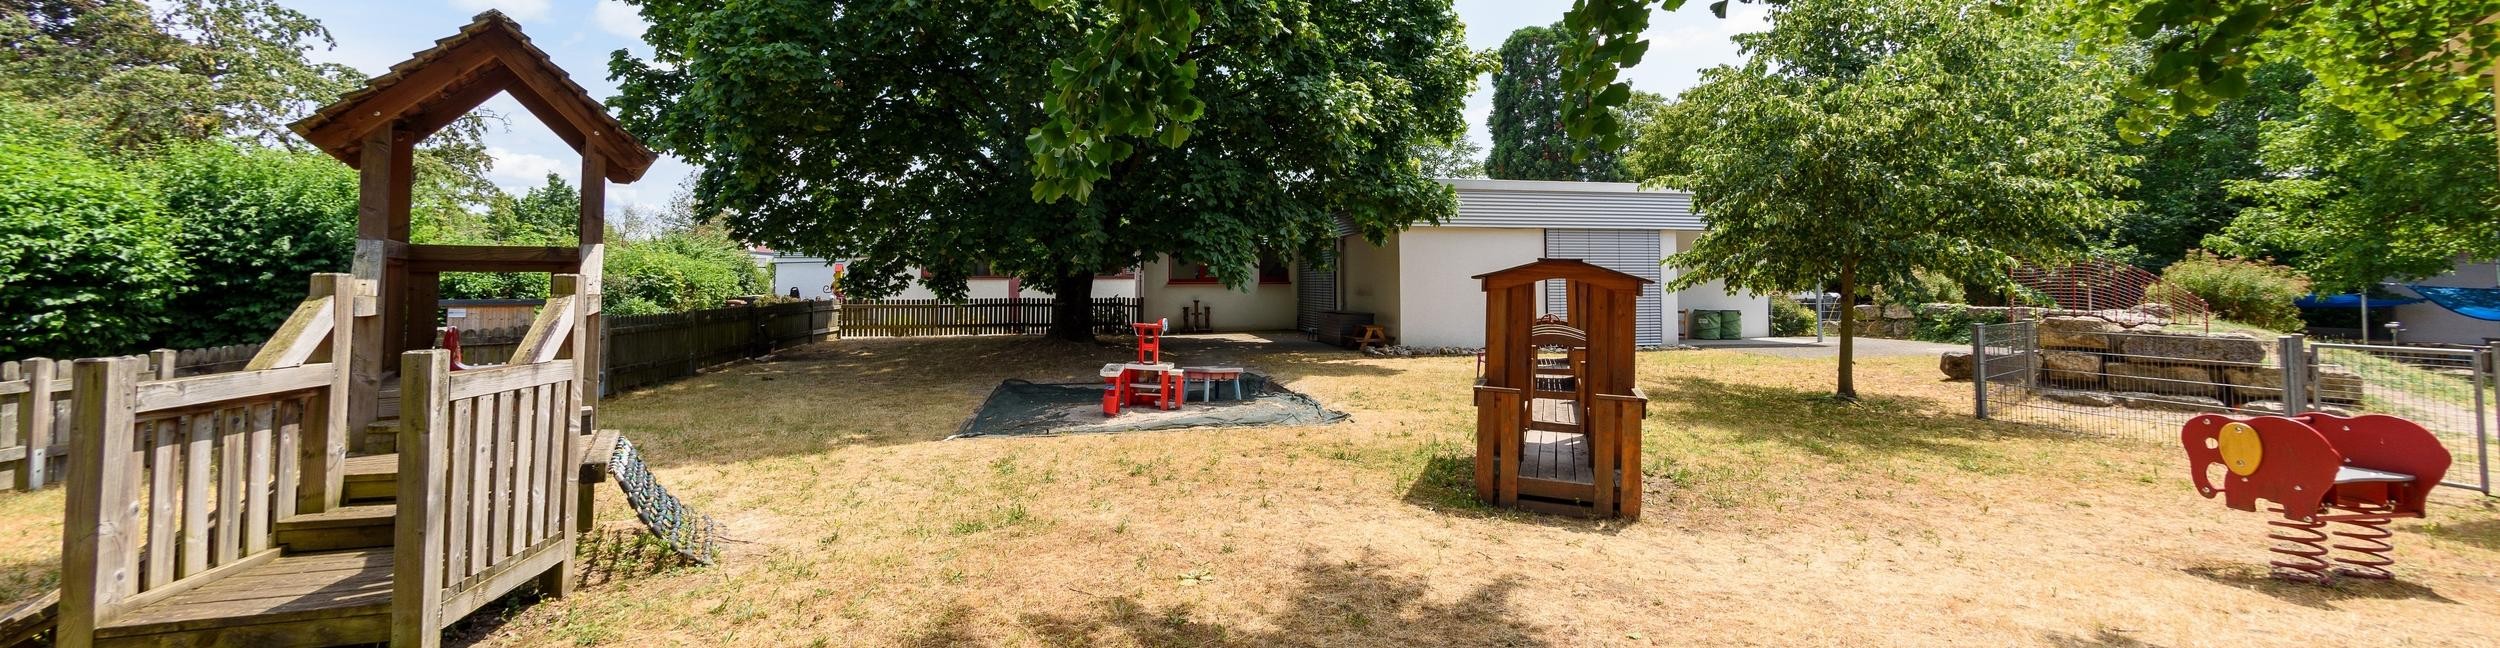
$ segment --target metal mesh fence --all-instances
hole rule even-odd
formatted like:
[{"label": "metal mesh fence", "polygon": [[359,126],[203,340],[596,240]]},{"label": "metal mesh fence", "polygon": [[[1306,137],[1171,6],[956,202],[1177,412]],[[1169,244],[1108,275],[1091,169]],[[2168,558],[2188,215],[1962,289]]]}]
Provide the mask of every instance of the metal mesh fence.
[{"label": "metal mesh fence", "polygon": [[2315,411],[2340,415],[2383,414],[2406,418],[2429,429],[2447,445],[2455,462],[2446,481],[2453,485],[2489,492],[2488,466],[2494,425],[2491,350],[2306,343],[2296,335],[2276,339],[2044,328],[2037,320],[1974,327],[1974,409],[1980,417],[2048,426],[2134,442],[2177,443],[2182,424],[2206,412],[2246,417]]}]

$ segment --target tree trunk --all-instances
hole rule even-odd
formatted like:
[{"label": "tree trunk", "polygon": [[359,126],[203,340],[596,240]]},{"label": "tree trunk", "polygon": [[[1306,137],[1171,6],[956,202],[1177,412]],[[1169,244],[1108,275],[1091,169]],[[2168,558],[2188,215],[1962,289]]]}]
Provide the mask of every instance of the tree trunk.
[{"label": "tree trunk", "polygon": [[1853,371],[1853,356],[1855,331],[1855,302],[1857,286],[1855,272],[1857,266],[1856,262],[1845,262],[1839,277],[1839,288],[1841,309],[1839,314],[1840,330],[1837,358],[1838,370],[1836,397],[1844,401],[1856,401],[1858,396],[1854,388]]},{"label": "tree trunk", "polygon": [[1056,340],[1088,342],[1094,341],[1092,315],[1092,291],[1095,274],[1088,272],[1061,275],[1052,282],[1053,308],[1053,320],[1047,336]]}]

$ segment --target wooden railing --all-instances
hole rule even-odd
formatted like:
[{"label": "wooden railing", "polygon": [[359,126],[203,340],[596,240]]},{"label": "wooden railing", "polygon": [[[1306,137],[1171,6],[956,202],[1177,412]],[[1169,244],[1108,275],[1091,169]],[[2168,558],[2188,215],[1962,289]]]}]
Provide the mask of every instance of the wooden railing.
[{"label": "wooden railing", "polygon": [[[36,358],[20,361],[0,362],[0,490],[35,490],[61,481],[71,420],[68,410],[73,396],[72,363]],[[143,357],[142,375],[162,379],[173,378],[177,367],[172,350],[159,350]]]},{"label": "wooden railing", "polygon": [[584,393],[577,359],[584,356],[583,322],[589,305],[576,276],[556,275],[555,292],[514,351],[513,364],[452,373],[447,350],[410,351],[402,356],[398,487],[393,612],[395,645],[433,645],[444,622],[462,617],[524,583],[537,579],[558,595],[565,591],[576,535],[574,502]]},{"label": "wooden railing", "polygon": [[[79,359],[71,371],[71,426],[67,471],[60,632],[65,644],[80,644],[117,615],[276,557],[273,523],[297,512],[320,512],[338,505],[344,458],[344,391],[348,378],[349,327],[333,325],[348,320],[353,283],[346,274],[316,275],[312,293],[244,371],[186,378],[151,379],[145,357]],[[308,364],[317,352],[327,350],[326,363]]]}]

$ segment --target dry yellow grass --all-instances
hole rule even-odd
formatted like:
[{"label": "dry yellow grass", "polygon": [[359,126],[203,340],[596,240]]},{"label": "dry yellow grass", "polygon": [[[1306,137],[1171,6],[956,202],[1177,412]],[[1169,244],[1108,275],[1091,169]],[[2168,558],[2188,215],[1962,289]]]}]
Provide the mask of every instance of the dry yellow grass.
[{"label": "dry yellow grass", "polygon": [[1829,361],[1776,359],[1715,350],[1643,353],[1640,377],[1650,396],[1647,516],[1631,524],[1558,519],[1483,508],[1469,501],[1472,358],[1373,359],[1294,343],[1177,339],[1170,344],[1186,363],[1241,364],[1278,376],[1354,418],[1330,427],[1194,430],[1113,435],[942,441],[1000,379],[1080,379],[1127,349],[1000,338],[831,343],[608,401],[603,422],[636,440],[674,491],[722,521],[736,539],[718,567],[669,566],[627,539],[633,523],[612,490],[601,492],[604,533],[588,550],[594,582],[569,599],[499,609],[467,632],[478,645],[1153,645],[1471,646],[1810,645],[2495,645],[2500,639],[2500,511],[2478,495],[2441,494],[2429,521],[2399,524],[2399,581],[2314,588],[2266,580],[2263,516],[2230,511],[2191,492],[2175,450],[1968,418],[1968,384],[1937,382],[1930,357],[1862,360],[1863,404],[1828,403]]}]

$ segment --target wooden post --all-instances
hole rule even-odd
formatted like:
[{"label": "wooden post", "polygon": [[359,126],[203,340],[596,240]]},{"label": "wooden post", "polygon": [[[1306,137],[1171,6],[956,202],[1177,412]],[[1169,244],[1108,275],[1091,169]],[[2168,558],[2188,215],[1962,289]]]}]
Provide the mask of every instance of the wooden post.
[{"label": "wooden post", "polygon": [[358,284],[355,296],[362,306],[355,310],[349,340],[353,341],[352,380],[348,393],[348,429],[359,430],[382,417],[378,402],[383,375],[397,359],[394,355],[396,335],[384,335],[399,320],[392,306],[399,302],[404,262],[392,251],[394,242],[404,242],[405,238],[392,238],[394,222],[404,222],[409,216],[404,190],[412,181],[401,165],[399,126],[391,123],[374,129],[363,138],[359,164],[358,240],[352,271]]},{"label": "wooden post", "polygon": [[153,380],[170,380],[177,376],[178,352],[172,349],[157,349],[149,352],[149,362]]},{"label": "wooden post", "polygon": [[441,645],[441,602],[444,568],[441,558],[443,542],[443,491],[438,485],[447,452],[449,352],[441,350],[409,351],[402,356],[401,426],[399,435],[398,492],[393,551],[395,560],[392,607],[392,646],[429,648]]},{"label": "wooden post", "polygon": [[32,491],[47,486],[54,417],[53,397],[56,368],[52,359],[32,358],[20,364],[29,386],[29,391],[20,396],[21,409],[18,417],[19,438],[26,446],[26,455],[17,474],[19,491]]},{"label": "wooden post", "polygon": [[[569,539],[576,535],[576,517],[587,518],[593,514],[587,501],[580,501],[578,509],[564,505],[577,502],[580,486],[575,463],[584,444],[581,434],[590,430],[576,426],[586,423],[580,405],[594,396],[587,393],[598,370],[590,353],[597,348],[593,338],[597,331],[587,328],[593,319],[584,309],[576,308],[576,319],[564,356],[574,363],[574,379],[567,383],[567,393],[557,401],[573,411],[558,411],[551,421],[562,428],[551,432],[559,445],[548,461],[554,465],[549,468],[563,478],[555,480],[562,492],[548,493],[545,505],[557,509],[557,532]],[[561,597],[571,594],[574,583],[574,558],[569,554],[540,577],[540,590],[550,596]],[[587,294],[587,281],[578,276],[558,275],[553,280],[551,294],[572,294],[578,305],[596,298]],[[596,177],[585,176],[585,184],[599,181]]]},{"label": "wooden post", "polygon": [[603,306],[604,220],[607,157],[595,147],[585,147],[583,157],[580,211],[577,224],[581,245],[580,266],[575,273],[581,277],[581,309],[585,316],[575,330],[577,336],[591,336],[592,344],[579,348],[576,357],[581,360],[576,380],[584,385],[577,403],[581,411],[573,417],[580,420],[580,431],[596,430],[596,404],[605,392],[604,387],[607,350],[603,342],[605,319]]},{"label": "wooden post", "polygon": [[62,559],[60,619],[56,639],[59,646],[77,648],[93,646],[95,628],[112,620],[121,601],[135,591],[136,575],[125,557],[131,553],[138,504],[129,465],[134,449],[133,414],[139,358],[81,359],[74,364],[72,430]]},{"label": "wooden post", "polygon": [[426,349],[434,347],[439,326],[436,314],[440,302],[441,274],[436,272],[410,272],[405,275],[405,303],[402,310],[401,337],[400,350]]},{"label": "wooden post", "polygon": [[332,329],[325,348],[333,372],[330,386],[310,399],[304,412],[298,454],[300,477],[296,507],[299,513],[317,513],[335,509],[341,505],[346,447],[350,434],[350,406],[354,398],[356,341],[353,337],[355,282],[353,275],[334,273],[314,274],[310,293],[311,297],[331,296]]}]

